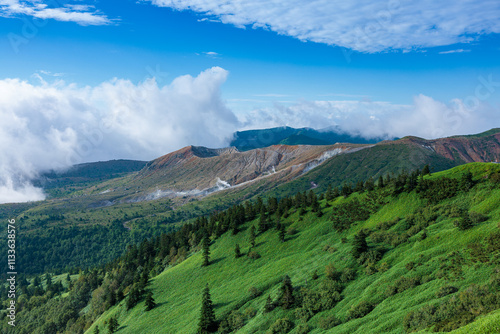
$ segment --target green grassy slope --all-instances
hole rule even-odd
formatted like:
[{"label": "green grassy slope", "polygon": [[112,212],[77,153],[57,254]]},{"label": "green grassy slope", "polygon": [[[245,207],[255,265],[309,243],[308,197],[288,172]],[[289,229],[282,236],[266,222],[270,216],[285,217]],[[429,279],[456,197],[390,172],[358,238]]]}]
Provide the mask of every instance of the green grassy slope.
[{"label": "green grassy slope", "polygon": [[[405,222],[410,220],[409,216],[429,206],[415,192],[402,194],[395,198],[385,197],[387,202],[364,222],[358,222],[342,233],[335,231],[329,218],[332,208],[323,206],[324,217],[317,218],[315,214],[307,213],[301,218],[297,211],[282,221],[287,227],[297,229],[297,234],[288,235],[284,243],[280,242],[276,230],[270,230],[258,235],[256,249],[262,258],[253,260],[245,256],[235,259],[234,248],[238,242],[244,253],[249,250],[248,227],[257,221],[246,224],[243,231],[234,236],[228,232],[211,245],[211,265],[201,269],[201,253],[196,253],[183,262],[166,270],[151,280],[150,287],[158,306],[149,312],[144,311],[144,301],[127,312],[124,301],[105,313],[86,333],[92,333],[96,325],[103,331],[104,323],[112,316],[117,315],[120,326],[118,333],[196,333],[202,290],[207,282],[210,287],[217,319],[222,319],[235,310],[240,312],[245,323],[236,333],[265,333],[278,318],[289,318],[296,326],[290,333],[298,333],[298,325],[303,324],[309,327],[311,333],[403,333],[403,320],[409,311],[421,309],[425,305],[445,302],[449,296],[437,298],[436,294],[444,285],[453,285],[461,292],[471,285],[487,283],[498,264],[498,257],[485,263],[474,263],[466,247],[473,242],[483,242],[484,238],[499,231],[500,207],[500,189],[487,181],[475,186],[469,193],[463,193],[432,206],[422,215],[437,213],[437,218],[425,229],[426,239],[420,232],[398,246],[374,242],[372,236],[367,239],[370,249],[386,249],[384,256],[371,269],[358,264],[351,254],[353,236],[362,229],[382,230],[380,223],[403,219],[386,231],[400,234],[406,231]],[[267,295],[276,298],[283,275],[289,275],[297,292],[302,286],[317,291],[325,277],[325,266],[332,263],[340,271],[348,267],[356,269],[356,278],[345,285],[340,302],[332,309],[317,313],[306,322],[298,318],[295,311],[277,308],[269,313],[262,313]],[[488,220],[466,231],[459,231],[453,223],[456,219],[447,213],[456,206],[489,216]],[[473,173],[475,180],[482,180],[493,171],[500,171],[500,165],[475,163],[432,175],[429,179],[444,177],[459,178],[466,169]],[[498,333],[500,314],[497,310],[456,331],[456,333]],[[420,284],[390,296],[386,292],[401,277],[420,277]],[[348,320],[349,310],[363,301],[375,304],[373,311],[358,319]],[[327,330],[319,328],[325,318],[333,315],[344,323]],[[447,271],[442,266],[452,264],[456,256],[457,251],[464,259],[463,263]],[[253,296],[249,290],[253,287],[260,291],[260,296]],[[333,206],[352,199],[337,198]],[[319,275],[318,280],[311,279],[315,269]],[[367,194],[353,194],[362,200]]]}]

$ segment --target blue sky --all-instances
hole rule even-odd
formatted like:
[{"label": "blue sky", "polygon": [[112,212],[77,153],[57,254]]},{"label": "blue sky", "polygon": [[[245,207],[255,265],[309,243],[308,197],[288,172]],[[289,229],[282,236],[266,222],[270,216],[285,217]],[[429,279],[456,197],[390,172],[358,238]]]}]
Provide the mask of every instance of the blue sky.
[{"label": "blue sky", "polygon": [[[474,90],[479,75],[500,75],[499,64],[500,47],[498,34],[480,33],[474,36],[475,41],[431,47],[409,46],[415,50],[391,47],[384,50],[365,50],[357,51],[339,46],[300,40],[289,35],[279,34],[269,29],[248,27],[244,29],[218,22],[200,21],[208,17],[198,12],[156,6],[147,2],[126,1],[72,1],[94,6],[99,15],[104,16],[110,21],[102,25],[84,25],[52,19],[39,23],[32,16],[19,14],[0,19],[0,33],[5,36],[12,32],[22,37],[24,28],[31,23],[43,25],[18,44],[18,53],[11,47],[8,38],[2,39],[0,77],[30,79],[33,74],[42,71],[64,74],[64,80],[82,85],[95,85],[115,77],[138,82],[160,69],[165,84],[180,75],[188,74],[195,75],[211,66],[220,66],[230,72],[223,89],[223,96],[237,109],[246,110],[253,107],[252,101],[233,101],[254,99],[256,105],[262,105],[259,101],[273,99],[254,96],[269,94],[287,95],[285,100],[318,99],[329,94],[367,96],[371,99],[410,104],[414,95],[424,94],[443,101],[467,96]],[[465,50],[461,52],[442,54],[454,50]],[[491,99],[498,102],[499,93]],[[214,51],[217,55],[205,54]]]},{"label": "blue sky", "polygon": [[235,130],[283,126],[320,128],[336,125],[343,131],[368,137],[387,137],[413,135],[429,138],[481,132],[500,125],[500,3],[496,0],[423,1],[394,0],[380,1],[358,0],[142,0],[100,1],[78,0],[0,0],[0,147],[3,157],[0,167],[0,203],[2,194],[12,195],[12,180],[22,184],[43,169],[63,167],[79,162],[123,158],[148,160],[190,144],[217,147],[226,146]]}]

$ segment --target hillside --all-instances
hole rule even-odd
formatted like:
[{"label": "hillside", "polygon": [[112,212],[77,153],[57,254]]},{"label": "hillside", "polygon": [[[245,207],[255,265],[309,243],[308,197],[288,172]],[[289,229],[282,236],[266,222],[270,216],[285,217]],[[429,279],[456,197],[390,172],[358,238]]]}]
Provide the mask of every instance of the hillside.
[{"label": "hillside", "polygon": [[[198,322],[202,290],[208,283],[218,321],[226,320],[228,326],[238,333],[399,333],[425,329],[455,329],[459,333],[490,333],[498,331],[499,312],[500,306],[500,287],[498,274],[500,199],[500,165],[479,163],[462,166],[426,177],[416,185],[397,191],[397,185],[352,195],[348,198],[338,197],[328,203],[321,199],[322,216],[318,217],[313,205],[304,210],[292,207],[282,215],[268,213],[269,229],[257,235],[256,245],[252,250],[261,257],[253,259],[246,256],[234,258],[235,245],[239,244],[244,255],[249,251],[249,228],[260,224],[258,219],[245,223],[237,234],[225,233],[210,245],[210,266],[200,267],[203,258],[196,250],[185,260],[153,277],[147,289],[153,292],[157,305],[152,311],[144,311],[143,300],[130,310],[125,308],[125,300],[103,314],[87,332],[91,334],[95,326],[104,327],[104,322],[112,316],[117,316],[120,325],[118,333],[195,333]],[[295,304],[287,309],[277,306],[267,313],[263,311],[268,296],[277,300],[284,275],[290,276],[294,289]],[[278,220],[288,231],[283,243],[274,227]],[[362,230],[368,247],[353,253]],[[460,225],[466,215],[472,220],[471,226]],[[472,172],[473,182],[467,181],[466,172]],[[276,331],[280,325],[282,329],[290,325],[290,330]]]},{"label": "hillside", "polygon": [[47,171],[41,174],[34,182],[34,186],[41,187],[53,197],[67,195],[72,191],[82,189],[93,184],[120,177],[140,170],[148,163],[144,161],[128,160],[113,160],[109,161],[78,164],[65,170],[55,171]]}]

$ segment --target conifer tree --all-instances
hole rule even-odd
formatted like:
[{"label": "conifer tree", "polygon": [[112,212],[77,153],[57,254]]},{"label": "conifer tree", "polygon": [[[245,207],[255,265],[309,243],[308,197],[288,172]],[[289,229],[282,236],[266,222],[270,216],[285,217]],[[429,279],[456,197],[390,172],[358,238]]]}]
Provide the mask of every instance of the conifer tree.
[{"label": "conifer tree", "polygon": [[156,304],[153,298],[153,295],[152,291],[149,291],[146,296],[145,303],[146,311],[149,311],[153,309],[156,305]]},{"label": "conifer tree", "polygon": [[383,188],[385,187],[384,180],[382,176],[383,175],[380,175],[377,183],[378,188]]},{"label": "conifer tree", "polygon": [[237,258],[241,257],[241,251],[239,245],[240,244],[236,244],[235,249],[235,258]]},{"label": "conifer tree", "polygon": [[283,280],[282,285],[280,289],[280,295],[279,302],[280,306],[284,309],[288,309],[292,308],[295,303],[295,299],[293,295],[293,288],[292,283],[290,278],[287,274]]},{"label": "conifer tree", "polygon": [[203,257],[203,261],[202,266],[208,266],[210,262],[209,258],[210,254],[209,241],[209,239],[207,235],[204,236],[202,246]]},{"label": "conifer tree", "polygon": [[333,190],[333,194],[332,194],[334,199],[340,196],[340,191],[338,187],[335,187]]},{"label": "conifer tree", "polygon": [[52,278],[50,274],[48,272],[45,276],[46,284],[48,290],[52,285]]},{"label": "conifer tree", "polygon": [[254,225],[252,225],[250,229],[249,241],[251,246],[251,248],[255,247],[256,240],[255,229]]},{"label": "conifer tree", "polygon": [[333,194],[333,190],[331,184],[329,184],[327,189],[326,196],[326,200],[328,201],[332,201],[334,199]]},{"label": "conifer tree", "polygon": [[97,325],[94,327],[93,334],[99,334],[100,333],[99,328]]},{"label": "conifer tree", "polygon": [[111,317],[108,323],[108,329],[110,333],[113,333],[118,329],[119,325],[118,321],[117,321],[116,317]]},{"label": "conifer tree", "polygon": [[359,232],[359,233],[354,236],[352,253],[355,258],[359,258],[360,257],[362,253],[366,252],[368,250],[368,246],[366,240],[366,235],[363,230]]},{"label": "conifer tree", "polygon": [[33,279],[33,283],[34,287],[38,287],[40,284],[41,283],[40,280],[39,276],[35,276],[34,281]]},{"label": "conifer tree", "polygon": [[422,170],[422,175],[429,175],[431,174],[429,165],[428,164],[424,166]]},{"label": "conifer tree", "polygon": [[344,197],[345,198],[349,197],[349,195],[351,195],[353,191],[352,186],[349,184],[345,184],[342,186],[341,193]]},{"label": "conifer tree", "polygon": [[285,242],[285,226],[282,224],[280,224],[279,231],[279,238],[281,242]]},{"label": "conifer tree", "polygon": [[274,308],[274,304],[272,300],[270,295],[268,295],[264,308],[264,313],[267,313],[273,310]]},{"label": "conifer tree", "polygon": [[366,191],[370,191],[374,190],[375,187],[373,178],[372,177],[368,177],[370,178],[364,183],[364,188]]},{"label": "conifer tree", "polygon": [[204,334],[213,332],[216,328],[215,314],[214,312],[208,284],[207,284],[203,292],[200,318],[198,328],[198,334]]},{"label": "conifer tree", "polygon": [[267,229],[267,221],[265,209],[263,206],[260,212],[260,215],[258,227],[259,233],[262,233],[266,231]]}]

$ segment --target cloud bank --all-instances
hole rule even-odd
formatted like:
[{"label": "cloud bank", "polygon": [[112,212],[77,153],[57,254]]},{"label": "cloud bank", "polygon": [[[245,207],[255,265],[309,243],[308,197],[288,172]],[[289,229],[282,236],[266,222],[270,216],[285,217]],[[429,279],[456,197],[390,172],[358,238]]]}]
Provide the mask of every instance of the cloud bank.
[{"label": "cloud bank", "polygon": [[393,0],[380,1],[360,0],[345,1],[340,0],[216,0],[149,0],[153,5],[180,10],[190,10],[205,16],[203,21],[216,21],[242,28],[248,27],[269,29],[280,34],[294,37],[304,41],[310,41],[343,47],[363,52],[371,53],[394,49],[410,50],[416,48],[442,46],[460,43],[468,43],[477,39],[480,35],[500,32],[500,3],[496,0],[446,0],[442,1],[426,0],[419,1]]},{"label": "cloud bank", "polygon": [[239,124],[234,114],[226,108],[220,96],[220,88],[227,78],[228,71],[215,66],[194,77],[187,75],[176,78],[168,85],[160,88],[153,78],[136,85],[129,81],[116,79],[101,84],[95,87],[80,87],[60,81],[50,84],[43,81],[37,85],[16,79],[0,80],[0,151],[2,155],[0,162],[0,203],[17,201],[38,200],[44,197],[41,191],[30,186],[29,180],[36,176],[39,171],[56,168],[64,168],[80,162],[125,158],[149,160],[187,145],[201,145],[213,147],[224,146]]},{"label": "cloud bank", "polygon": [[99,11],[92,5],[84,5],[79,2],[76,4],[62,4],[56,0],[51,3],[59,6],[55,7],[50,7],[46,4],[36,0],[27,1],[13,0],[0,0],[0,17],[16,17],[20,15],[24,15],[43,20],[51,19],[66,22],[74,22],[80,25],[107,25],[112,23],[113,21],[104,14]]},{"label": "cloud bank", "polygon": [[277,104],[269,108],[257,109],[246,115],[240,115],[240,122],[245,129],[274,127],[286,125],[292,127],[309,127],[319,129],[331,126],[337,126],[343,131],[353,135],[358,135],[365,138],[392,138],[412,135],[428,139],[464,134],[474,134],[500,126],[500,109],[480,101],[474,104],[468,103],[467,99],[454,99],[447,104],[422,94],[414,97],[413,103],[408,105],[379,101],[301,101],[289,106]]}]

